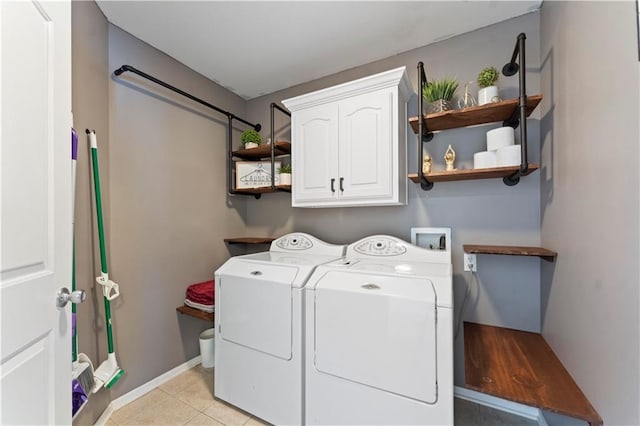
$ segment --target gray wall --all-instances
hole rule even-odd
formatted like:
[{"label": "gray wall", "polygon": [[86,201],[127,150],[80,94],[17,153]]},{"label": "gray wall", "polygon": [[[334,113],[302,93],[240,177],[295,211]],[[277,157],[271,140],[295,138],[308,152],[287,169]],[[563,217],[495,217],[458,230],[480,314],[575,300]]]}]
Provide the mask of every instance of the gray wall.
[{"label": "gray wall", "polygon": [[[79,146],[77,166],[77,184],[75,210],[75,231],[77,287],[86,291],[88,295],[86,302],[77,306],[77,325],[79,345],[79,351],[88,355],[97,368],[99,361],[105,358],[107,353],[106,334],[104,328],[102,293],[94,284],[100,265],[99,251],[93,239],[96,234],[95,219],[95,203],[92,188],[91,156],[85,132],[85,128],[96,129],[100,146],[101,180],[104,206],[109,204],[109,120],[108,47],[107,42],[108,24],[95,2],[72,2],[72,105],[75,127],[79,136]],[[92,424],[100,416],[111,400],[110,392],[104,390],[91,396],[90,401],[76,419],[75,424]],[[110,227],[105,230],[109,236]],[[105,211],[107,220],[109,211]]]},{"label": "gray wall", "polygon": [[[469,285],[471,294],[464,317],[468,320],[533,331],[540,330],[539,259],[498,256],[479,256],[477,281],[462,269],[462,243],[539,245],[539,179],[536,173],[513,187],[506,187],[500,179],[435,184],[434,189],[426,193],[414,184],[409,184],[409,206],[361,208],[292,209],[289,194],[264,195],[261,200],[248,200],[248,216],[249,234],[278,236],[294,230],[307,232],[333,243],[349,243],[368,235],[382,233],[410,240],[410,227],[447,226],[452,227],[452,239],[456,306],[460,307],[465,289]],[[248,106],[249,117],[266,125],[263,134],[269,133],[269,103],[405,65],[414,87],[418,88],[416,67],[418,61],[424,61],[428,79],[455,76],[461,82],[474,80],[481,69],[492,64],[500,68],[510,59],[518,33],[527,33],[527,85],[529,94],[539,93],[539,13],[533,13],[347,71],[251,100]],[[495,125],[453,130],[438,134],[426,147],[434,159],[434,168],[444,168],[444,152],[450,143],[457,152],[456,165],[471,169],[474,152],[486,150],[485,132]],[[539,116],[536,112],[529,121],[529,153],[531,163],[539,160]],[[456,340],[456,384],[464,383],[462,335]],[[503,78],[498,83],[504,98],[517,97],[517,77]],[[408,139],[409,171],[416,172],[417,137],[410,130]],[[417,115],[417,96],[409,101],[410,115]],[[286,120],[279,119],[275,127],[287,136]]]},{"label": "gray wall", "polygon": [[542,265],[542,334],[608,425],[640,425],[638,409],[639,358],[638,267],[639,208],[638,173],[639,110],[638,59],[635,7],[634,2],[544,2],[541,13],[541,85],[545,97],[542,107],[541,240],[543,245],[557,250],[559,254],[555,265]]},{"label": "gray wall", "polygon": [[245,235],[245,199],[227,197],[226,190],[226,118],[130,74],[114,80],[111,72],[122,64],[132,65],[241,116],[245,114],[245,101],[146,44],[108,23],[94,2],[73,2],[73,98],[74,124],[80,133],[76,227],[78,287],[91,292],[92,298],[78,309],[80,349],[89,355],[96,367],[106,358],[107,350],[101,290],[95,288],[94,281],[100,270],[89,153],[84,128],[95,129],[98,135],[100,166],[110,278],[120,284],[121,296],[111,303],[116,352],[120,366],[127,371],[111,390],[103,390],[91,396],[89,403],[74,424],[93,424],[112,400],[198,355],[198,334],[210,324],[194,318],[177,314],[175,308],[183,303],[185,290],[188,284],[213,278],[213,271],[227,259],[230,253],[223,241],[224,237]]},{"label": "gray wall", "polygon": [[[229,253],[223,241],[225,237],[245,234],[243,216],[246,208],[245,199],[227,199],[226,182],[226,117],[160,87],[131,73],[110,81],[110,144],[109,149],[111,237],[109,247],[111,259],[110,272],[121,287],[122,295],[117,301],[114,309],[116,344],[119,362],[128,372],[113,389],[114,397],[122,395],[199,354],[198,333],[211,326],[206,322],[176,313],[175,308],[182,305],[187,285],[213,278],[213,271],[228,258]],[[240,116],[245,116],[245,101],[117,27],[109,25],[109,71],[128,64]]]},{"label": "gray wall", "polygon": [[[111,277],[122,286],[122,297],[112,305],[118,359],[127,372],[110,393],[116,398],[198,354],[197,335],[208,324],[175,314],[187,284],[206,279],[230,254],[221,239],[237,235],[278,236],[293,230],[305,231],[331,242],[346,243],[377,232],[409,239],[411,226],[452,226],[454,277],[457,311],[466,287],[471,293],[464,319],[542,332],[608,424],[638,424],[639,337],[637,269],[638,251],[638,71],[633,3],[614,4],[545,2],[541,11],[246,102],[117,28],[108,25],[94,3],[73,2],[73,104],[76,129],[95,128],[99,137]],[[541,163],[543,168],[514,187],[505,187],[500,180],[440,183],[429,193],[410,183],[408,207],[291,209],[289,194],[265,194],[261,200],[226,196],[225,123],[220,117],[132,75],[114,81],[111,71],[126,62],[248,119],[261,122],[268,134],[268,103],[404,65],[416,88],[416,63],[424,60],[428,77],[456,76],[461,82],[473,80],[480,69],[488,65],[501,66],[510,56],[518,32],[527,32],[527,93],[544,93],[543,105],[529,120],[529,160]],[[81,135],[76,223],[79,287],[89,289],[99,270],[86,139]],[[462,247],[464,243],[540,245],[559,251],[558,261],[550,265],[535,258],[480,256],[476,278],[462,272]],[[448,143],[457,150],[457,166],[471,167],[473,153],[484,149],[484,132],[494,126],[446,131],[426,146],[439,168]],[[94,294],[92,303],[79,307],[80,346],[98,365],[106,355],[100,294]],[[93,399],[76,424],[93,423],[112,396],[104,390]],[[462,337],[456,340],[456,384],[463,384]],[[517,88],[515,77],[499,81],[503,97],[515,97]],[[409,172],[416,172],[416,137],[409,133]],[[287,120],[279,118],[275,127],[288,138]],[[410,101],[410,114],[416,115],[416,97]],[[607,85],[588,84],[606,77]]]}]

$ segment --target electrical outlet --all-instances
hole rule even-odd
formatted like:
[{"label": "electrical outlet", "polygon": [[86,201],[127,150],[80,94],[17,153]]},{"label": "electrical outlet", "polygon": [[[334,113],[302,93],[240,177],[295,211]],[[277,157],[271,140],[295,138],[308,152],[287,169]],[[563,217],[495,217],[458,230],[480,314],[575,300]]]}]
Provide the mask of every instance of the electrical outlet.
[{"label": "electrical outlet", "polygon": [[464,265],[464,271],[471,271],[476,272],[477,270],[477,263],[476,254],[472,254],[464,253],[464,259],[463,257]]}]

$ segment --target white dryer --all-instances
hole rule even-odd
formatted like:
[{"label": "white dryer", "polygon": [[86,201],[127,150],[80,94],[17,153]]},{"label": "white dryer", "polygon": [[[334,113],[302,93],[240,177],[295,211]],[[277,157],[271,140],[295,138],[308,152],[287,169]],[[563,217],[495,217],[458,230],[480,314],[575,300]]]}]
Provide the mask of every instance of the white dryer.
[{"label": "white dryer", "polygon": [[310,235],[302,233],[291,233],[275,240],[267,252],[235,257],[230,259],[215,272],[216,297],[215,326],[217,330],[215,358],[215,396],[273,424],[294,425],[303,423],[303,340],[302,289],[317,265],[335,260],[344,256],[345,246],[328,244]]},{"label": "white dryer", "polygon": [[305,423],[310,425],[385,424],[453,425],[453,328],[452,271],[450,250],[434,251],[415,246],[394,237],[378,235],[365,238],[348,246],[346,257],[318,267],[305,288]]}]

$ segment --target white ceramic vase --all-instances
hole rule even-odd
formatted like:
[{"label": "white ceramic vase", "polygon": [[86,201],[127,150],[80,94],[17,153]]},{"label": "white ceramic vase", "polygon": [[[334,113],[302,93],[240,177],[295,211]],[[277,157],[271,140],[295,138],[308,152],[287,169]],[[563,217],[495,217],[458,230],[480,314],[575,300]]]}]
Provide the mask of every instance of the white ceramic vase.
[{"label": "white ceramic vase", "polygon": [[292,181],[292,177],[291,173],[281,173],[279,174],[280,180],[279,178],[280,185],[288,185],[290,186]]},{"label": "white ceramic vase", "polygon": [[245,149],[250,149],[255,148],[259,146],[257,143],[249,142],[247,143],[245,143],[244,146]]},{"label": "white ceramic vase", "polygon": [[478,105],[482,105],[486,104],[500,101],[498,94],[498,86],[490,86],[479,89],[478,96]]}]

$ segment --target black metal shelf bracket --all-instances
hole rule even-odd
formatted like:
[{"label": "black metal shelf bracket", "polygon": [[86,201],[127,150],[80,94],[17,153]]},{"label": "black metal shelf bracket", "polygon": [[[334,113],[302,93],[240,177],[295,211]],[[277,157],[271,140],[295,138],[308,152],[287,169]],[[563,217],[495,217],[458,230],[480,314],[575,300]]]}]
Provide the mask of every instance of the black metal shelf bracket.
[{"label": "black metal shelf bracket", "polygon": [[[511,118],[503,123],[503,126],[510,126],[514,128],[520,127],[521,145],[521,164],[519,170],[512,175],[503,178],[504,185],[513,186],[519,183],[520,177],[525,175],[528,170],[527,147],[527,134],[526,111],[527,98],[526,91],[526,60],[525,49],[526,33],[520,33],[517,37],[516,44],[510,61],[503,67],[502,72],[504,76],[512,76],[519,72],[519,103]],[[517,58],[520,63],[515,63]]]},{"label": "black metal shelf bracket", "polygon": [[[518,105],[511,117],[503,122],[503,126],[509,126],[515,129],[520,128],[521,150],[521,163],[519,169],[511,175],[503,178],[504,185],[513,186],[519,183],[521,177],[527,174],[528,170],[527,147],[527,134],[526,111],[527,104],[526,85],[526,68],[525,49],[526,33],[519,33],[511,59],[502,69],[502,75],[507,76],[512,76],[519,72],[519,96]],[[419,119],[418,124],[418,179],[423,190],[431,190],[434,183],[429,181],[423,172],[422,167],[424,151],[423,143],[431,141],[434,133],[428,130],[423,111],[423,94],[424,88],[428,83],[424,70],[424,64],[420,61],[417,66],[419,83],[418,106]]]},{"label": "black metal shelf bracket", "polygon": [[234,183],[235,173],[235,163],[233,159],[233,119],[235,118],[228,116],[227,135],[227,183],[228,193],[234,195],[253,195],[255,199],[261,199],[261,193],[254,193],[242,192],[236,191]]},{"label": "black metal shelf bracket", "polygon": [[433,133],[428,131],[423,111],[424,109],[424,102],[423,98],[424,88],[428,83],[424,70],[424,65],[422,61],[420,61],[417,66],[418,72],[419,87],[418,100],[418,112],[419,116],[418,125],[418,157],[417,161],[418,165],[418,179],[420,183],[421,189],[427,191],[433,188],[433,183],[428,180],[424,174],[422,166],[423,164],[424,148],[423,144],[432,140],[433,138]]},{"label": "black metal shelf bracket", "polygon": [[129,65],[123,65],[114,71],[115,76],[119,76],[126,72],[131,72],[170,90],[226,116],[228,120],[227,137],[227,150],[228,154],[227,163],[227,182],[228,192],[231,194],[248,195],[252,195],[257,199],[261,198],[261,193],[251,193],[239,192],[234,189],[233,180],[233,160],[232,147],[233,125],[233,120],[236,120],[260,132],[262,127],[259,123],[255,124],[250,122],[197,97]]},{"label": "black metal shelf bracket", "polygon": [[275,179],[275,147],[276,143],[275,136],[275,110],[279,111],[291,118],[291,113],[282,107],[272,102],[270,105],[270,130],[271,152],[271,186],[272,190],[276,190]]}]

